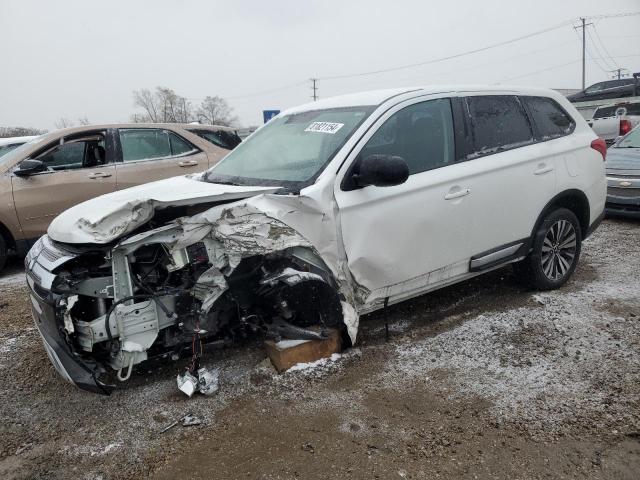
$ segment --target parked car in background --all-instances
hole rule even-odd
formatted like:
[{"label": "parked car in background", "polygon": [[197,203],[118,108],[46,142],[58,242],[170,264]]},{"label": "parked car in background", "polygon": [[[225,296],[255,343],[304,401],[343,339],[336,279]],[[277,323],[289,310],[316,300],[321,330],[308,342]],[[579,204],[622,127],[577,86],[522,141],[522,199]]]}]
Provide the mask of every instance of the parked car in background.
[{"label": "parked car in background", "polygon": [[634,102],[630,103],[621,103],[613,105],[607,105],[598,107],[594,112],[593,117],[588,123],[599,137],[604,139],[608,145],[613,144],[619,136],[624,136],[640,123],[640,102]]},{"label": "parked car in background", "polygon": [[51,221],[63,211],[76,204],[97,196],[144,183],[184,174],[201,172],[213,166],[231,150],[233,142],[228,141],[224,147],[204,137],[219,135],[227,139],[226,127],[204,126],[192,127],[178,124],[116,124],[87,126],[58,130],[31,140],[0,158],[0,270],[4,264],[9,249],[24,254],[37,238],[44,234]]},{"label": "parked car in background", "polygon": [[185,348],[192,350],[191,376],[196,376],[204,341],[240,339],[257,332],[276,338],[322,338],[327,327],[341,328],[353,343],[358,331],[358,316],[511,264],[520,278],[537,289],[557,289],[570,278],[578,262],[582,241],[597,227],[603,215],[606,193],[604,162],[606,147],[576,110],[562,95],[546,89],[466,86],[441,86],[375,91],[325,99],[285,111],[264,125],[203,176],[174,178],[117,192],[79,204],[58,216],[26,257],[27,277],[35,321],[54,366],[64,378],[84,389],[107,394],[114,386],[102,373],[111,372],[122,382],[129,378],[135,364]]},{"label": "parked car in background", "polygon": [[606,210],[606,214],[640,218],[640,125],[619,140],[608,149],[606,165],[607,182],[608,184]]},{"label": "parked car in background", "polygon": [[37,137],[38,136],[22,136],[18,137],[0,138],[0,157],[1,157],[18,147]]},{"label": "parked car in background", "polygon": [[605,81],[594,84],[588,87],[584,90],[566,97],[571,102],[582,102],[635,96],[640,95],[640,92],[636,91],[636,80],[633,78],[627,78],[625,79],[618,79]]},{"label": "parked car in background", "polygon": [[209,125],[189,124],[184,127],[189,131],[220,147],[230,150],[234,149],[242,140],[238,133],[237,129],[230,127],[218,127],[214,130]]}]

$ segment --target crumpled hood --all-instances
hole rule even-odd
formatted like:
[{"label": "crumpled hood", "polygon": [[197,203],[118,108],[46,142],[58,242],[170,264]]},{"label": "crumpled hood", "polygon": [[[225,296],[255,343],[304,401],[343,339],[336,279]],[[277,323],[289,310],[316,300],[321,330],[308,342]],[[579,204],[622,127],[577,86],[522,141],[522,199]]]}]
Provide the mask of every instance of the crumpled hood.
[{"label": "crumpled hood", "polygon": [[63,243],[80,244],[84,243],[101,244],[109,243],[134,230],[148,221],[153,217],[155,210],[172,206],[194,205],[209,202],[238,200],[261,194],[275,192],[279,187],[242,186],[226,185],[204,182],[199,175],[177,177],[150,183],[103,195],[79,204],[65,211],[56,217],[50,225],[47,232],[50,238]]}]

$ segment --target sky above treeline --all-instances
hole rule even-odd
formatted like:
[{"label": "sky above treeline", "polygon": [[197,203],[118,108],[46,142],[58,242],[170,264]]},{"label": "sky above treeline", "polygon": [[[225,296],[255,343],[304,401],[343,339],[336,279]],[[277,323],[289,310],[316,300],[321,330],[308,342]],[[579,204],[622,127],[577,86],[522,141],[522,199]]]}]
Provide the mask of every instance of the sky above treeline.
[{"label": "sky above treeline", "polygon": [[[244,0],[224,1],[198,0],[111,1],[61,0],[56,1],[4,0],[0,3],[0,43],[2,47],[0,77],[0,126],[21,126],[51,129],[61,116],[75,121],[86,116],[92,123],[125,122],[137,111],[133,104],[132,90],[167,86],[197,105],[207,95],[218,95],[227,99],[242,126],[262,124],[262,109],[284,109],[311,101],[311,78],[316,78],[320,98],[363,90],[426,84],[516,84],[568,89],[581,87],[581,33],[573,28],[580,16],[591,17],[587,31],[587,85],[610,78],[612,69],[623,68],[640,73],[640,14],[605,18],[600,17],[640,11],[639,0],[539,0],[535,2],[507,2],[496,0],[421,1],[337,0]],[[525,39],[444,61],[427,62],[514,40],[541,31]]]}]

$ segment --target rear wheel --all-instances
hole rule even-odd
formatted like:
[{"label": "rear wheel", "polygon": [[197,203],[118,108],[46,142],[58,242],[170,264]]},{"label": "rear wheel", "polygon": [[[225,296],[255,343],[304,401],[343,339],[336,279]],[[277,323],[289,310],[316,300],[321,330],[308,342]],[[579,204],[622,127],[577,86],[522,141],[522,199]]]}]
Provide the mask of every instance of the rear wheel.
[{"label": "rear wheel", "polygon": [[582,234],[578,219],[569,209],[559,208],[546,216],[534,236],[532,250],[528,257],[514,266],[515,273],[523,282],[537,289],[546,290],[558,288],[564,284],[573,273],[577,265],[581,249]]},{"label": "rear wheel", "polygon": [[7,255],[7,245],[5,240],[1,234],[0,235],[0,271],[2,271],[6,263]]}]

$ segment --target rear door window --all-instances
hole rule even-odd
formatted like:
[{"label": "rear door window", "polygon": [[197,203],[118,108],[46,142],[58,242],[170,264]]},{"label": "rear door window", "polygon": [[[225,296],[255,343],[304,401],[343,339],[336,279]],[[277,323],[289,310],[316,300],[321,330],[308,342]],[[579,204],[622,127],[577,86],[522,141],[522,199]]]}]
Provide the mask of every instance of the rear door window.
[{"label": "rear door window", "polygon": [[544,97],[521,97],[521,100],[526,104],[536,126],[537,132],[537,136],[536,140],[543,141],[567,135],[571,133],[575,127],[575,123],[571,117],[563,110],[557,102],[550,98]]},{"label": "rear door window", "polygon": [[533,143],[534,139],[532,127],[523,107],[515,96],[497,95],[481,96],[466,97],[467,108],[471,119],[473,135],[474,151],[471,156],[485,155],[522,146]]},{"label": "rear door window", "polygon": [[126,162],[171,157],[171,147],[168,132],[160,129],[120,129],[119,134],[122,151],[122,162]]}]

